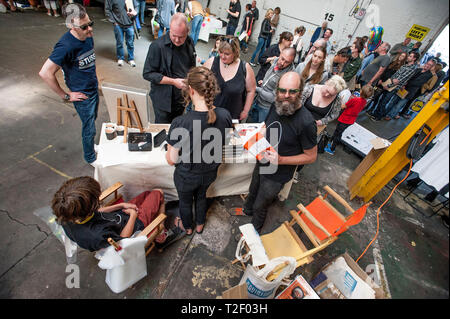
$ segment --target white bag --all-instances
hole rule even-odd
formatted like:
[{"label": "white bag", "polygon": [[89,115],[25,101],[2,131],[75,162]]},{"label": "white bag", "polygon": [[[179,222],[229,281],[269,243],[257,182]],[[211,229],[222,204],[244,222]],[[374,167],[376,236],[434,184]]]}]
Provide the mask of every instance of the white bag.
[{"label": "white bag", "polygon": [[[257,267],[262,265],[266,265],[269,261],[269,259],[266,253],[262,242],[259,235],[254,228],[253,224],[249,223],[241,226],[239,228],[242,234],[242,236],[237,246],[235,255],[238,260],[242,262],[247,262],[251,256],[252,258],[252,262],[253,266]],[[246,244],[250,250],[246,257],[242,257],[242,249],[244,248],[244,244]]]},{"label": "white bag", "polygon": [[148,239],[144,236],[140,236],[135,238],[125,238],[117,243],[123,248],[119,251],[115,251],[115,247],[111,246],[105,249],[104,253],[99,262],[98,265],[101,269],[106,269],[106,277],[105,281],[112,291],[116,293],[119,293],[131,286],[147,275],[147,269],[145,251],[145,245]]},{"label": "white bag", "polygon": [[[252,266],[248,265],[239,284],[247,283],[247,287],[248,297],[252,299],[273,299],[277,289],[281,285],[284,278],[290,276],[295,271],[296,265],[296,259],[292,257],[278,257],[269,261],[263,269],[259,270]],[[281,271],[277,278],[272,281],[268,281],[266,277],[281,264],[287,263]]]}]

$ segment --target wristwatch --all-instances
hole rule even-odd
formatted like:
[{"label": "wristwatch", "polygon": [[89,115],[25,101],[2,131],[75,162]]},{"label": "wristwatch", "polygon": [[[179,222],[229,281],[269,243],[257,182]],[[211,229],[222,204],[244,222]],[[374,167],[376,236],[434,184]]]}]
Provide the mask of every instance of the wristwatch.
[{"label": "wristwatch", "polygon": [[69,94],[65,94],[64,96],[64,100],[66,101],[70,101],[70,95]]}]

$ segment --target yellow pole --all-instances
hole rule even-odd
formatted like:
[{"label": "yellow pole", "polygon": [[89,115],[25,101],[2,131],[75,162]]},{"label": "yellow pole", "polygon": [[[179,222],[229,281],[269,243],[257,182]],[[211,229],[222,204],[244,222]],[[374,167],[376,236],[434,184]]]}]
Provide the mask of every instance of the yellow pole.
[{"label": "yellow pole", "polygon": [[449,82],[447,82],[441,90],[435,93],[431,99],[411,122],[370,168],[366,172],[354,186],[350,190],[350,198],[358,197],[363,198],[365,202],[369,201],[393,178],[397,175],[410,160],[406,157],[406,152],[412,138],[419,129],[426,123],[432,130],[428,141],[430,141],[449,124],[449,113],[442,108],[446,102],[448,109],[449,95]]}]

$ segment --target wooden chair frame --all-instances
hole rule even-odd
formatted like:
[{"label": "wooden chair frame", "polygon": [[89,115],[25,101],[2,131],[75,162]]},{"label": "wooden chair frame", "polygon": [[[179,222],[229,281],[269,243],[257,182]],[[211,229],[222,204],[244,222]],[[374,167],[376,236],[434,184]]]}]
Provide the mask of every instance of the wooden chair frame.
[{"label": "wooden chair frame", "polygon": [[[164,204],[163,204],[159,214],[145,229],[140,232],[138,236],[147,236],[147,242],[145,246],[146,252],[146,257],[152,251],[155,246],[155,240],[158,235],[163,231],[164,227],[164,222],[167,217],[165,213]],[[118,182],[103,191],[99,199],[102,206],[109,206],[116,202],[123,197],[118,191],[123,185],[122,183]],[[111,196],[113,197],[109,200],[106,199]]]},{"label": "wooden chair frame", "polygon": [[[293,257],[297,260],[297,267],[307,264],[313,261],[312,256],[335,242],[339,238],[329,233],[311,213],[307,208],[300,203],[296,206],[300,211],[290,210],[292,218],[289,222],[285,221],[277,230],[282,227],[286,228],[292,238],[303,253]],[[319,191],[318,194],[318,198],[340,219],[345,223],[355,211],[348,203],[347,201],[327,185],[324,186],[325,194],[323,197]],[[301,215],[304,214],[313,224],[327,235],[327,238],[320,240],[317,237],[307,224],[302,220]],[[315,248],[307,249],[305,245],[295,231],[293,225],[298,224]],[[329,194],[346,209],[351,214],[347,217],[344,217],[337,209],[326,200],[326,199]],[[275,269],[271,275],[267,277],[268,280],[272,280],[284,266],[282,265],[276,269]],[[266,236],[273,233],[261,236],[262,240]],[[249,252],[247,247],[247,252],[244,256],[244,259]],[[242,261],[241,264],[245,270],[245,265]],[[239,262],[236,258],[232,263]]]}]

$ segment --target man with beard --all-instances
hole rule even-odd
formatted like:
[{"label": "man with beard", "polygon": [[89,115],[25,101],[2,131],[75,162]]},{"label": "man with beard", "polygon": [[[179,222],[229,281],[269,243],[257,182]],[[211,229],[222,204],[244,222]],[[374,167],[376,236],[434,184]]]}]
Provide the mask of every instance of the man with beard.
[{"label": "man with beard", "polygon": [[255,165],[248,196],[244,205],[243,212],[247,215],[252,216],[252,223],[259,234],[265,221],[269,205],[274,201],[286,182],[292,179],[296,166],[313,163],[317,157],[317,127],[312,115],[303,105],[301,98],[304,84],[299,74],[295,72],[288,72],[281,77],[276,88],[276,98],[265,121],[266,127],[266,138],[276,151],[266,151],[263,160]]}]

